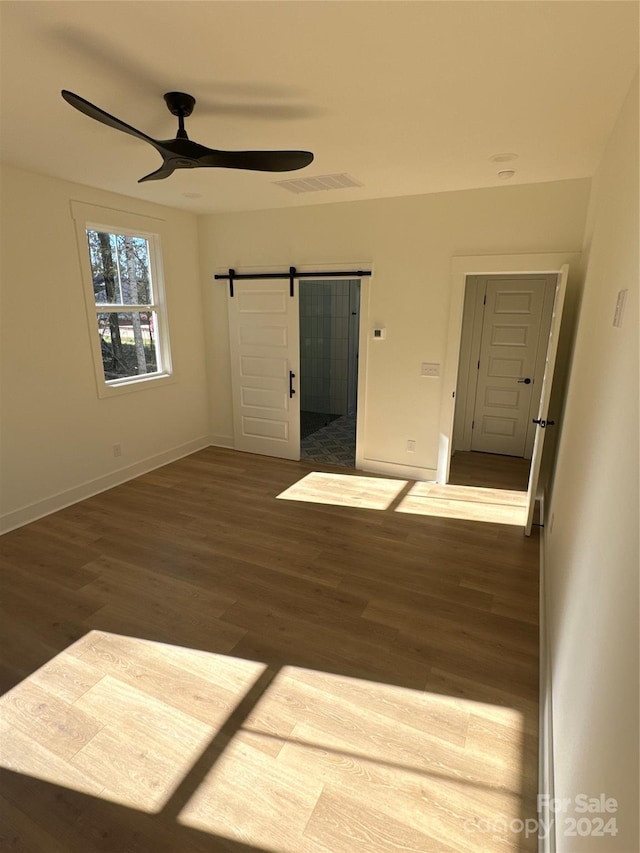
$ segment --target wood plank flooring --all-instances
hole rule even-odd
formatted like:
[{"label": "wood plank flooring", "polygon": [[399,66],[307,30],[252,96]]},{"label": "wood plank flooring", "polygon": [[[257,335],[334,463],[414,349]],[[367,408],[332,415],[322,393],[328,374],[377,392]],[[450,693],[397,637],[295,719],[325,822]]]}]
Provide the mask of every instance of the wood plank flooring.
[{"label": "wood plank flooring", "polygon": [[453,485],[463,485],[521,491],[527,491],[531,459],[470,451],[456,451],[451,460],[449,483]]},{"label": "wood plank flooring", "polygon": [[[435,507],[450,502],[456,517],[429,510],[429,486],[306,463],[290,462],[209,448],[2,537],[2,697],[0,701],[2,849],[46,853],[428,853],[536,850],[536,838],[525,838],[519,821],[534,817],[537,778],[538,594],[538,542],[513,523],[503,523],[504,498],[491,522],[465,518],[459,493],[438,491]],[[490,495],[483,493],[468,503],[490,503]]]}]

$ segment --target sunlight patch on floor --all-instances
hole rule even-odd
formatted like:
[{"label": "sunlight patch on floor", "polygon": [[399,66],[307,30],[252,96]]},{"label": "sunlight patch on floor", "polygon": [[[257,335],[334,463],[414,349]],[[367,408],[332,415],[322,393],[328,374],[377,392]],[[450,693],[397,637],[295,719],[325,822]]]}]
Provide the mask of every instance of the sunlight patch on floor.
[{"label": "sunlight patch on floor", "polygon": [[454,485],[446,485],[418,482],[413,486],[396,507],[396,511],[410,514],[468,520],[479,522],[524,526],[526,519],[526,508],[527,496],[524,492]]},{"label": "sunlight patch on floor", "polygon": [[0,698],[1,767],[152,814],[161,810],[248,689],[265,669],[262,663],[93,630]]},{"label": "sunlight patch on floor", "polygon": [[401,492],[407,485],[407,481],[354,475],[317,472],[311,472],[277,496],[279,499],[378,510],[388,509]]},{"label": "sunlight patch on floor", "polygon": [[473,830],[464,826],[464,818],[473,821],[479,810],[491,821],[508,823],[521,815],[522,715],[514,709],[287,665],[278,674],[179,817],[181,823],[260,849],[269,844],[281,853],[326,850],[336,853],[396,849],[419,852],[437,848],[468,850]]},{"label": "sunlight patch on floor", "polygon": [[[93,630],[0,698],[3,768],[149,814],[167,822],[225,838],[267,853],[354,853],[398,849],[418,853],[434,849],[481,849],[483,838],[472,834],[477,817],[505,826],[521,817],[525,720],[514,708],[290,665],[269,671],[261,662]],[[521,850],[518,839],[505,839],[503,850]]]},{"label": "sunlight patch on floor", "polygon": [[382,511],[391,510],[408,514],[465,520],[475,522],[525,526],[527,493],[519,491],[456,485],[441,485],[430,482],[415,482],[404,495],[410,481],[366,476],[317,472],[311,472],[277,496],[278,499]]}]

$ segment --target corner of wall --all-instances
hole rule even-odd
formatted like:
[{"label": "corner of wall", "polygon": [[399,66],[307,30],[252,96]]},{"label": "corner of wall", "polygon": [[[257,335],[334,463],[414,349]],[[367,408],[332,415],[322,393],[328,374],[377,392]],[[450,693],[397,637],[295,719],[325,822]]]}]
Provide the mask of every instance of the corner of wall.
[{"label": "corner of wall", "polygon": [[185,444],[136,462],[111,473],[80,484],[16,510],[0,516],[0,535],[27,524],[135,478],[203,449],[214,443],[208,435]]}]

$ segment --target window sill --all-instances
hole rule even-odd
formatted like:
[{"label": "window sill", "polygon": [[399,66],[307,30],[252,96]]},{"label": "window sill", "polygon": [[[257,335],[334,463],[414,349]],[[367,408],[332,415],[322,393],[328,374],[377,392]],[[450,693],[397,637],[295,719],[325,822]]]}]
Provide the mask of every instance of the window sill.
[{"label": "window sill", "polygon": [[107,398],[127,393],[142,391],[148,389],[161,387],[175,382],[175,376],[171,373],[156,373],[140,377],[112,380],[107,383],[103,381],[99,383],[97,391],[100,398]]}]

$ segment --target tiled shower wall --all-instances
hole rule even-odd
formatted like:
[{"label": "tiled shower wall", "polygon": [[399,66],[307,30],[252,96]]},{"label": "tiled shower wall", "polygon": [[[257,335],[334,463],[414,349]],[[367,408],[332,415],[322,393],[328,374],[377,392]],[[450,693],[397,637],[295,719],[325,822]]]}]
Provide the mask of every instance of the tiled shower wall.
[{"label": "tiled shower wall", "polygon": [[358,336],[359,282],[346,280],[330,281],[301,281],[299,294],[300,332],[301,410],[323,413],[346,414],[355,412],[356,374],[356,359]]}]

